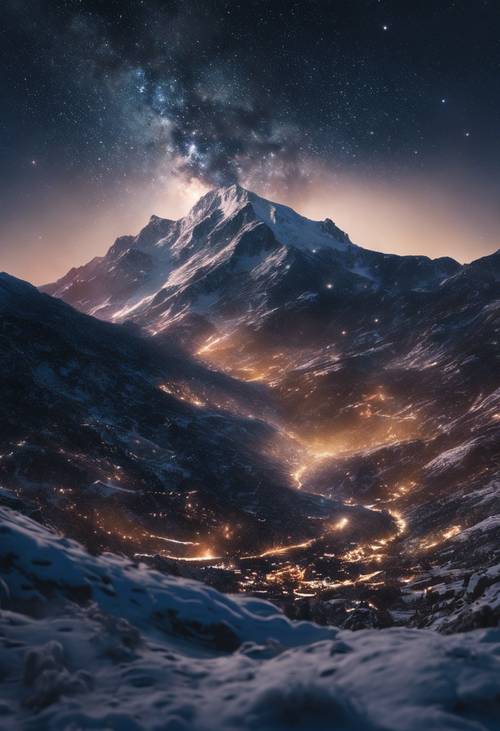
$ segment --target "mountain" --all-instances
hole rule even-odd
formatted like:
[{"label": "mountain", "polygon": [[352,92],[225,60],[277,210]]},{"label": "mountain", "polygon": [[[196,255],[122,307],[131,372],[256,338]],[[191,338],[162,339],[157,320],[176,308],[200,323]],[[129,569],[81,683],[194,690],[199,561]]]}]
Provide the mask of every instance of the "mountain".
[{"label": "mountain", "polygon": [[198,360],[245,386],[257,386],[277,411],[269,420],[299,448],[290,471],[294,487],[374,511],[390,511],[398,523],[398,533],[374,543],[355,536],[350,550],[343,551],[315,543],[244,570],[243,589],[260,591],[285,605],[290,615],[354,626],[387,621],[437,627],[445,631],[499,622],[498,596],[500,553],[500,251],[464,266],[449,258],[386,255],[357,246],[331,221],[310,221],[286,207],[265,200],[235,185],[209,192],[179,222],[153,218],[137,237],[120,237],[106,255],[72,271],[45,291],[103,319],[136,324],[158,344],[176,343]]},{"label": "mountain", "polygon": [[271,312],[301,299],[306,302],[325,293],[331,298],[348,293],[359,294],[388,289],[392,291],[429,288],[458,271],[460,266],[451,259],[430,260],[425,257],[402,257],[378,254],[358,247],[329,219],[319,222],[306,219],[285,206],[269,202],[236,185],[217,189],[203,196],[186,217],[174,222],[153,216],[147,225],[136,237],[126,236],[118,238],[105,256],[94,259],[85,266],[70,270],[62,279],[43,288],[45,292],[63,299],[84,312],[114,321],[132,320],[146,326],[150,332],[159,333],[193,317],[206,318],[210,324],[233,330],[244,323],[258,323]]},{"label": "mountain", "polygon": [[94,550],[113,549],[129,553],[206,559],[229,554],[254,553],[275,547],[312,540],[324,533],[329,523],[347,515],[358,530],[372,536],[390,531],[393,520],[385,515],[296,490],[290,473],[302,449],[276,425],[278,417],[272,401],[258,384],[246,384],[209,369],[185,353],[143,336],[137,329],[109,324],[85,315],[13,277],[0,274],[0,373],[2,381],[0,408],[0,480],[6,499],[21,499],[29,513],[81,540]]}]

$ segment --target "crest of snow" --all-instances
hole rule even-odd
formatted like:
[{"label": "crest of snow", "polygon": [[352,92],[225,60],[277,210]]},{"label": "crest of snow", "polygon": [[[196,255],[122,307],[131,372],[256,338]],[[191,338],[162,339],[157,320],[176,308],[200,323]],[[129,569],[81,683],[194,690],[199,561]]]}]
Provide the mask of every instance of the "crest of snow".
[{"label": "crest of snow", "polygon": [[490,411],[494,409],[498,409],[500,402],[500,388],[498,388],[486,396],[480,395],[474,402],[470,408],[470,412],[481,411]]},{"label": "crest of snow", "polygon": [[256,281],[261,279],[268,283],[269,283],[283,275],[284,267],[288,252],[285,246],[283,246],[267,254],[252,270],[251,275],[252,279]]},{"label": "crest of snow", "polygon": [[466,541],[473,533],[482,532],[488,532],[494,530],[496,531],[500,529],[500,513],[495,515],[492,515],[462,531],[458,535],[454,537],[454,541]]},{"label": "crest of snow", "polygon": [[440,364],[443,358],[447,355],[446,350],[443,346],[437,347],[431,344],[420,342],[413,347],[409,352],[404,355],[393,360],[390,367],[417,370],[422,370],[430,368],[434,368]]},{"label": "crest of snow", "polygon": [[453,467],[458,466],[477,444],[476,438],[469,441],[443,452],[424,466],[427,471],[441,472]]},{"label": "crest of snow", "polygon": [[321,221],[313,221],[302,216],[287,206],[270,202],[252,193],[247,193],[248,198],[257,217],[271,228],[278,241],[284,244],[309,251],[326,247],[344,251],[349,248],[349,244],[344,240],[335,237]]},{"label": "crest of snow", "polygon": [[118,310],[113,314],[112,319],[118,321],[126,318],[130,315],[136,310],[141,308],[148,304],[153,300],[155,295],[151,294],[152,295],[142,297],[137,301],[129,300],[127,305]]},{"label": "crest of snow", "polygon": [[10,594],[18,599],[46,601],[36,587],[37,583],[51,584],[63,592],[67,589],[85,588],[102,610],[112,615],[125,618],[137,626],[148,627],[156,616],[176,616],[179,621],[194,622],[204,625],[224,624],[242,642],[251,640],[262,644],[272,638],[287,648],[331,637],[336,631],[305,622],[293,623],[269,602],[242,596],[230,597],[202,584],[152,571],[111,554],[91,556],[77,542],[58,536],[26,517],[6,507],[0,507],[1,544],[0,554],[11,557],[10,562],[0,569],[0,574],[9,586]]},{"label": "crest of snow", "polygon": [[134,494],[135,491],[121,487],[109,482],[103,482],[97,479],[88,489],[88,491],[93,493],[102,495],[103,497],[107,497],[117,493],[125,493]]}]

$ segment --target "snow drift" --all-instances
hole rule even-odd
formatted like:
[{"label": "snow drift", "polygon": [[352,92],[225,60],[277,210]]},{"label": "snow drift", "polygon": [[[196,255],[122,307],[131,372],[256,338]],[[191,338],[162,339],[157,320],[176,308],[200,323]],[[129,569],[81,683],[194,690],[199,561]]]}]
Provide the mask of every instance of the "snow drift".
[{"label": "snow drift", "polygon": [[0,661],[2,728],[53,731],[64,729],[111,729],[115,731],[217,731],[237,729],[277,730],[282,729],[357,731],[476,730],[497,728],[500,708],[500,631],[495,629],[472,632],[464,635],[442,636],[429,631],[399,629],[351,633],[288,620],[270,603],[246,597],[229,597],[196,582],[170,577],[113,555],[90,556],[77,542],[58,536],[14,510],[0,507],[1,638]]}]

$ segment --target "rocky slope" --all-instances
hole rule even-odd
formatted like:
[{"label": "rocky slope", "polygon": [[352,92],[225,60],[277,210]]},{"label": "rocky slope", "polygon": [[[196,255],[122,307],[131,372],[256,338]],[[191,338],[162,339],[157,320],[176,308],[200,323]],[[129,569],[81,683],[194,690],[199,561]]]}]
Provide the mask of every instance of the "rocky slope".
[{"label": "rocky slope", "polygon": [[26,510],[95,548],[206,560],[232,552],[254,553],[275,546],[312,540],[347,513],[359,530],[370,535],[385,534],[393,526],[391,517],[318,496],[298,493],[289,472],[299,447],[272,423],[277,419],[273,403],[258,385],[242,383],[193,361],[188,355],[146,338],[134,330],[95,320],[7,275],[0,275],[0,368],[3,395],[0,404],[0,485],[22,500]]}]

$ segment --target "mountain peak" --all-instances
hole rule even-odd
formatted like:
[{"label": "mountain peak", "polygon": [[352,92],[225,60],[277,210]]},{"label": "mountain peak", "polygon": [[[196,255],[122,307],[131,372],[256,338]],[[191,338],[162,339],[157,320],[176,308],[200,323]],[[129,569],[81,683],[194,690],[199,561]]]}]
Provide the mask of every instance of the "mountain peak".
[{"label": "mountain peak", "polygon": [[267,199],[235,183],[230,185],[213,189],[200,198],[186,218],[199,220],[218,212],[226,221],[248,206],[253,218],[271,229],[276,239],[281,243],[305,250],[313,250],[324,248],[344,249],[351,243],[347,234],[340,229],[328,218],[323,221],[311,220],[303,216],[290,207]]},{"label": "mountain peak", "polygon": [[[115,321],[131,318],[157,332],[185,318],[200,315],[217,320],[229,310],[251,321],[266,307],[274,307],[277,301],[294,303],[303,293],[315,296],[334,287],[337,295],[343,286],[351,291],[426,289],[443,280],[459,266],[447,261],[432,262],[423,258],[390,256],[359,248],[330,218],[312,221],[284,204],[273,202],[235,183],[208,191],[203,195],[185,216],[175,221],[153,217],[138,235],[118,238],[105,257],[94,260],[43,289],[90,314]],[[245,290],[246,304],[242,306],[241,295]]]},{"label": "mountain peak", "polygon": [[219,209],[225,217],[229,217],[249,203],[250,197],[256,195],[244,189],[238,184],[235,183],[231,185],[215,188],[203,195],[192,208],[188,215],[191,218],[209,214]]}]

